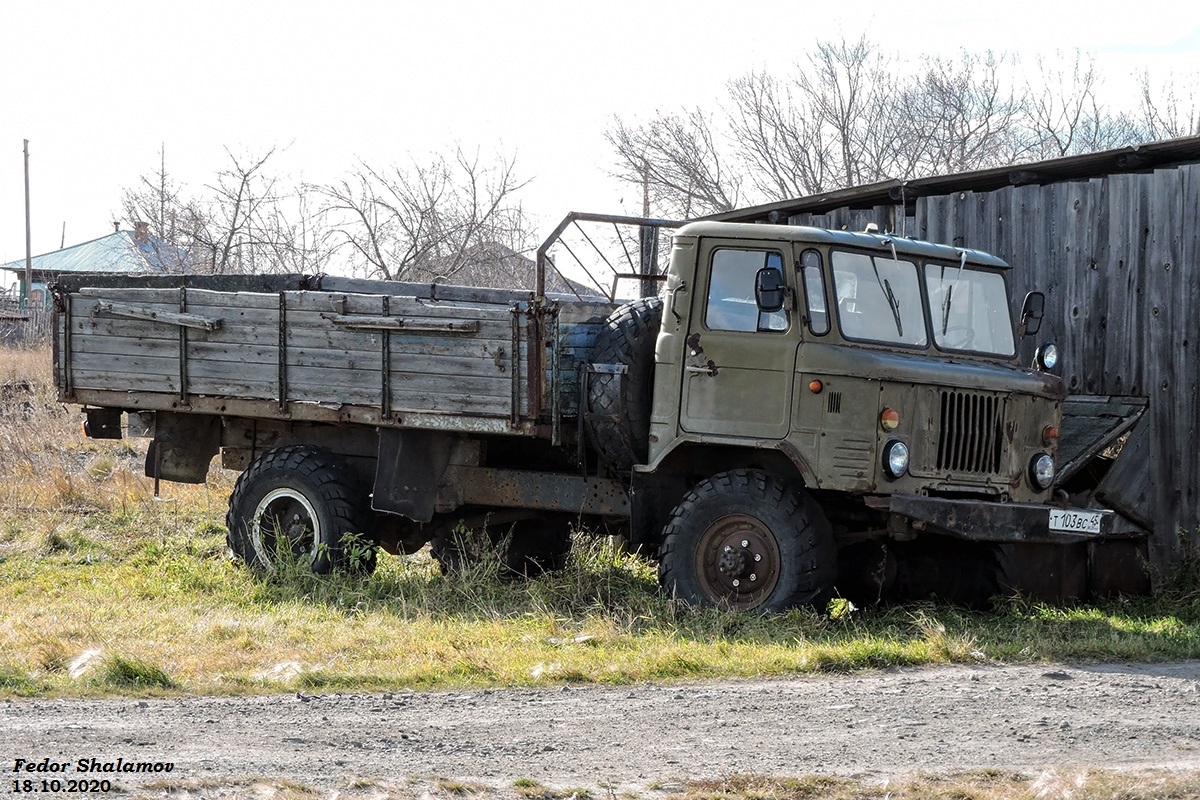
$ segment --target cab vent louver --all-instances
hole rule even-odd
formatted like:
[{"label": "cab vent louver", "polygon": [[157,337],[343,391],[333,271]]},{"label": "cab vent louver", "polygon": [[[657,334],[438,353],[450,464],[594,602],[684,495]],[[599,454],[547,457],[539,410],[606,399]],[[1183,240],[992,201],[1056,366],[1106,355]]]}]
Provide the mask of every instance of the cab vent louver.
[{"label": "cab vent louver", "polygon": [[839,392],[830,392],[828,396],[827,405],[827,412],[833,414],[840,414],[842,398],[842,394]]}]

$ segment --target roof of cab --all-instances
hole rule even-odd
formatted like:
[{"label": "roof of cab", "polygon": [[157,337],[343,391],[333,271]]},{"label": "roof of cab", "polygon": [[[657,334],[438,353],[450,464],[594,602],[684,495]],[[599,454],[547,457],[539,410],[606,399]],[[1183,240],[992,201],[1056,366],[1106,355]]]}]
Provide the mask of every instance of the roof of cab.
[{"label": "roof of cab", "polygon": [[958,262],[965,252],[967,263],[994,268],[1010,268],[1005,261],[982,251],[960,248],[892,235],[838,231],[811,227],[771,224],[722,222],[705,220],[688,223],[677,230],[675,236],[752,239],[830,245],[882,251],[890,255],[894,245],[896,254],[919,258]]}]

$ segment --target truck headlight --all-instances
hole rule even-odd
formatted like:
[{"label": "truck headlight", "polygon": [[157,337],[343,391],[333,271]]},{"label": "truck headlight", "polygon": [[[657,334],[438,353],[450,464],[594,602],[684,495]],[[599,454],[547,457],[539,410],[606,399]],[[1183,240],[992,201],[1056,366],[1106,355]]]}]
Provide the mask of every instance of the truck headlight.
[{"label": "truck headlight", "polygon": [[1055,466],[1051,456],[1040,452],[1031,459],[1029,471],[1031,483],[1037,490],[1045,490],[1052,484],[1055,474]]},{"label": "truck headlight", "polygon": [[1056,345],[1052,343],[1047,343],[1040,346],[1035,353],[1035,366],[1040,369],[1047,372],[1053,372],[1059,364],[1059,354]]},{"label": "truck headlight", "polygon": [[887,476],[892,479],[900,478],[907,472],[909,463],[909,450],[905,444],[897,439],[888,442],[883,451],[883,467]]}]

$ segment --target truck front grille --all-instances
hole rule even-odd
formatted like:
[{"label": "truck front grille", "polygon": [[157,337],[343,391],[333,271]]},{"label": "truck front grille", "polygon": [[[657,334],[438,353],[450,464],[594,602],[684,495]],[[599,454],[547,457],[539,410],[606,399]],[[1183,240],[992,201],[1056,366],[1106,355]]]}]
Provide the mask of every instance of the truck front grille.
[{"label": "truck front grille", "polygon": [[1001,460],[1004,404],[1001,397],[945,390],[941,392],[940,425],[937,454],[937,467],[938,471],[988,474],[999,472]]}]

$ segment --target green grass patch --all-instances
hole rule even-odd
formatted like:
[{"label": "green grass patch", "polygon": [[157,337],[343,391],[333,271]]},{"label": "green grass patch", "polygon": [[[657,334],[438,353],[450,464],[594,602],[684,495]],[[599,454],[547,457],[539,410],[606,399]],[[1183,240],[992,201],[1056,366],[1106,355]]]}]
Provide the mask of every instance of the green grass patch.
[{"label": "green grass patch", "polygon": [[154,663],[142,659],[113,655],[106,658],[96,680],[103,687],[120,690],[172,689],[176,684],[163,669]]},{"label": "green grass patch", "polygon": [[[829,615],[800,609],[773,616],[690,609],[659,594],[653,563],[621,551],[608,540],[580,536],[567,569],[532,581],[505,580],[487,566],[444,577],[426,552],[403,558],[382,555],[375,575],[321,577],[299,569],[259,575],[228,559],[221,526],[224,500],[214,488],[204,496],[170,502],[147,501],[108,509],[8,510],[23,523],[5,528],[0,574],[0,695],[71,695],[418,689],[763,677],[924,664],[1109,660],[1174,660],[1200,657],[1200,610],[1177,594],[1068,609],[1014,601],[989,614],[929,603],[862,609],[842,603]],[[79,671],[71,665],[88,652],[94,660]],[[63,544],[46,547],[50,535]]]}]

